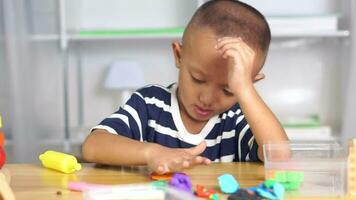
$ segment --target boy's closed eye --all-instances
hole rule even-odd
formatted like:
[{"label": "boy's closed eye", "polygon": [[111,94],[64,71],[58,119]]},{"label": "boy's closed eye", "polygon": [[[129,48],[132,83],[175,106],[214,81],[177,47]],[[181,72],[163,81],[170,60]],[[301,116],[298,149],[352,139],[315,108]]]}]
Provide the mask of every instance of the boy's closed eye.
[{"label": "boy's closed eye", "polygon": [[194,77],[192,74],[191,76],[192,80],[196,83],[201,84],[206,82],[204,80],[197,77]]},{"label": "boy's closed eye", "polygon": [[226,96],[234,96],[234,94],[226,88],[224,88],[223,91]]}]

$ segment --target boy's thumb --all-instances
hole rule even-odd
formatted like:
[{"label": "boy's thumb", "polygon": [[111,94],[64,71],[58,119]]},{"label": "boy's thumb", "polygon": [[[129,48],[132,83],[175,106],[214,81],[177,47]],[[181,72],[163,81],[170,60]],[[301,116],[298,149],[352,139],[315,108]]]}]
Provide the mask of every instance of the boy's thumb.
[{"label": "boy's thumb", "polygon": [[193,155],[199,155],[204,152],[204,151],[206,148],[206,142],[204,141],[202,142],[198,145],[194,147],[188,148],[188,151]]}]

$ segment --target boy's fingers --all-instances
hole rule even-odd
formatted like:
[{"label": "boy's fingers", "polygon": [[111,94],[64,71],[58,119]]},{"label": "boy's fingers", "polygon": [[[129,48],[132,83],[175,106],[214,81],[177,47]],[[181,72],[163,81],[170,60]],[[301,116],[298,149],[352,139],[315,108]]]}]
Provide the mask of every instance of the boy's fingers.
[{"label": "boy's fingers", "polygon": [[233,49],[228,49],[222,53],[222,57],[226,59],[229,57],[236,58],[238,56],[240,56],[237,50]]},{"label": "boy's fingers", "polygon": [[210,164],[211,162],[211,160],[207,158],[204,159],[204,164]]},{"label": "boy's fingers", "polygon": [[234,43],[231,43],[227,44],[218,49],[218,52],[219,50],[222,54],[223,53],[228,50],[231,49],[236,50],[234,51],[239,51],[238,44]]},{"label": "boy's fingers", "polygon": [[250,46],[243,42],[240,41],[243,41],[235,38],[232,39],[226,40],[225,40],[220,43],[217,44],[216,49],[222,53],[223,54],[228,50],[232,49],[240,53],[241,56],[246,59],[250,58],[255,56],[255,52]]},{"label": "boy's fingers", "polygon": [[159,174],[164,174],[170,172],[170,170],[167,164],[163,164],[159,166],[158,167],[156,172]]},{"label": "boy's fingers", "polygon": [[211,162],[211,160],[205,157],[199,156],[197,156],[194,161],[194,163],[195,165],[200,164],[210,164]]},{"label": "boy's fingers", "polygon": [[240,55],[242,58],[247,59],[248,59],[255,56],[255,52],[250,48],[246,45],[242,45],[235,43],[228,43],[217,50],[219,51],[224,55],[226,51],[232,50]]},{"label": "boy's fingers", "polygon": [[182,164],[183,168],[189,168],[190,166],[190,162],[185,160],[185,162],[184,160]]},{"label": "boy's fingers", "polygon": [[243,43],[243,40],[239,38],[223,38],[225,39],[218,40],[216,46],[214,46],[218,49],[227,44],[232,43]]},{"label": "boy's fingers", "polygon": [[222,42],[226,41],[233,40],[243,41],[241,37],[220,37],[222,38],[218,38],[217,41],[218,42]]},{"label": "boy's fingers", "polygon": [[256,82],[265,78],[265,75],[262,73],[260,73],[256,75],[254,79],[254,82]]},{"label": "boy's fingers", "polygon": [[196,158],[195,156],[194,163],[195,164],[201,164],[204,160],[205,159],[201,156],[197,156]]},{"label": "boy's fingers", "polygon": [[206,142],[204,141],[202,142],[198,145],[194,147],[190,148],[187,149],[187,153],[188,152],[191,154],[196,156],[201,154],[202,153],[203,153],[206,148]]},{"label": "boy's fingers", "polygon": [[239,40],[233,39],[231,40],[225,40],[217,43],[215,47],[217,49],[219,49],[227,45],[232,44],[241,44],[243,43]]}]

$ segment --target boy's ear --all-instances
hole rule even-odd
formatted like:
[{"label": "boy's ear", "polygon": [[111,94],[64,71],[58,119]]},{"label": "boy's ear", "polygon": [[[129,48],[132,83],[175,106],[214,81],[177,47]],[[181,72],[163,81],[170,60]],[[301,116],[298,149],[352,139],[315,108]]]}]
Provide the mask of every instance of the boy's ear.
[{"label": "boy's ear", "polygon": [[175,60],[176,67],[179,68],[180,68],[181,64],[182,47],[182,45],[181,44],[177,42],[173,42],[172,44],[172,48]]},{"label": "boy's ear", "polygon": [[257,74],[254,78],[254,83],[255,83],[265,78],[265,75],[262,73]]}]

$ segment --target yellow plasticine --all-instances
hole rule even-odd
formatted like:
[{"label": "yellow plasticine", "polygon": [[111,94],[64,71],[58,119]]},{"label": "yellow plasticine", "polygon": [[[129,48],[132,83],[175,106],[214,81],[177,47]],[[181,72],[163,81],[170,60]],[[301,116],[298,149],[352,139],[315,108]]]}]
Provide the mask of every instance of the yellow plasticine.
[{"label": "yellow plasticine", "polygon": [[39,158],[41,161],[43,166],[47,168],[53,169],[64,173],[72,173],[76,171],[81,169],[81,165],[77,162],[77,160],[74,156],[67,154],[54,151],[46,151],[46,152],[40,155]]},{"label": "yellow plasticine", "polygon": [[0,115],[0,128],[2,128],[2,119]]}]

